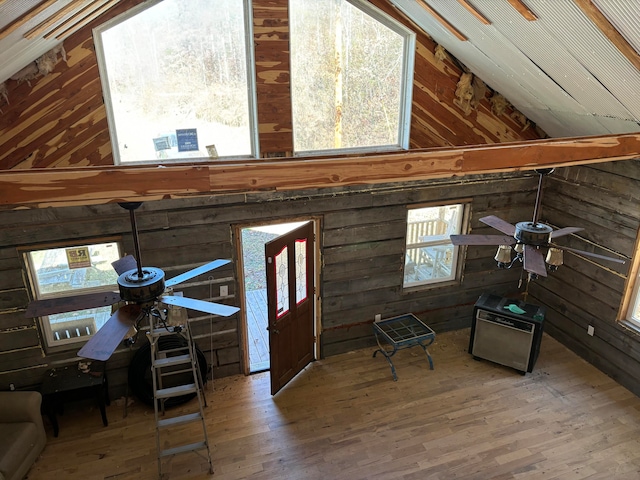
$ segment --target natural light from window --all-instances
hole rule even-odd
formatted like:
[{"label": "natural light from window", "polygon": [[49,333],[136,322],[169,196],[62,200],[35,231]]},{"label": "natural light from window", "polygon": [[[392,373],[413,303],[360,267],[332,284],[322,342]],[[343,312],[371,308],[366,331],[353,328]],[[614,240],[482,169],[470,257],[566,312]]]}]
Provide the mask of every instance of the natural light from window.
[{"label": "natural light from window", "polygon": [[[56,298],[95,292],[117,291],[117,275],[110,263],[120,258],[119,245],[113,242],[29,251],[26,257],[33,283],[35,299],[39,300]],[[74,343],[85,340],[96,332],[111,316],[111,306],[104,307],[58,314],[42,317],[42,329],[48,347]]]},{"label": "natural light from window", "polygon": [[450,235],[461,233],[464,209],[464,204],[447,205],[408,209],[407,220],[406,248],[403,287],[407,288],[454,280],[455,279],[459,248],[451,243]]},{"label": "natural light from window", "polygon": [[291,58],[291,81],[295,153],[341,149],[407,148],[410,110],[413,56],[415,41],[413,33],[366,2],[358,0],[290,0]]},{"label": "natural light from window", "polygon": [[253,63],[246,39],[251,37],[248,19],[248,0],[165,0],[152,6],[142,5],[100,27],[95,37],[116,163],[157,162],[213,157],[255,157],[256,146],[254,74],[248,70]]}]

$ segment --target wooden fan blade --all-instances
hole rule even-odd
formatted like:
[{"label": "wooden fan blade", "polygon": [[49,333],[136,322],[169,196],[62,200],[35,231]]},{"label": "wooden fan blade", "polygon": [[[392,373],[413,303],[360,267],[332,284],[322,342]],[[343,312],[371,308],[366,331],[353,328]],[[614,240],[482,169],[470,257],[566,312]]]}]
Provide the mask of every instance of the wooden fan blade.
[{"label": "wooden fan blade", "polygon": [[496,216],[491,216],[484,217],[479,219],[479,221],[500,231],[508,235],[513,236],[515,233],[515,226],[503,220]]},{"label": "wooden fan blade", "polygon": [[517,243],[514,237],[502,235],[451,235],[450,237],[453,245],[511,245]]},{"label": "wooden fan blade", "polygon": [[108,360],[129,331],[135,324],[141,312],[141,306],[136,304],[128,304],[118,309],[107,321],[89,340],[78,352],[78,356],[95,360],[104,361]]},{"label": "wooden fan blade", "polygon": [[188,271],[184,273],[166,281],[165,284],[166,287],[171,287],[178,284],[188,280],[197,276],[215,269],[227,264],[231,262],[228,260],[219,259]]},{"label": "wooden fan blade", "polygon": [[531,245],[525,245],[523,253],[524,259],[524,269],[532,273],[545,277],[547,276],[547,274],[544,257],[542,251],[538,249]]},{"label": "wooden fan blade", "polygon": [[576,232],[584,230],[583,228],[575,227],[565,227],[560,229],[552,231],[550,238],[556,238],[562,236],[568,235]]},{"label": "wooden fan blade", "polygon": [[99,293],[94,293],[34,301],[29,304],[25,313],[25,317],[31,317],[44,316],[80,310],[108,306],[121,300],[119,292],[101,292]]},{"label": "wooden fan blade", "polygon": [[118,275],[119,275],[133,269],[137,269],[137,263],[135,258],[131,255],[127,255],[119,259],[113,262],[112,261],[112,265]]},{"label": "wooden fan blade", "polygon": [[186,308],[225,317],[230,316],[239,311],[239,308],[222,304],[214,303],[186,297],[166,295],[159,298],[162,303],[163,303]]},{"label": "wooden fan blade", "polygon": [[553,245],[554,247],[559,249],[573,252],[578,254],[592,257],[600,259],[614,262],[623,264],[627,262],[624,260],[613,257],[598,254],[586,251],[571,248],[557,245]]}]

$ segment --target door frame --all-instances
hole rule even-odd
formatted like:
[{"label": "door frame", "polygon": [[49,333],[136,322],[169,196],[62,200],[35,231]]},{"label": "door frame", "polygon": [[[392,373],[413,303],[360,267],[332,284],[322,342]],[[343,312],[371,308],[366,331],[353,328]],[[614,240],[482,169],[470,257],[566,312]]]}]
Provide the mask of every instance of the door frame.
[{"label": "door frame", "polygon": [[285,223],[303,222],[312,221],[314,231],[314,261],[315,265],[314,280],[314,359],[320,359],[321,315],[321,306],[322,302],[320,285],[322,260],[321,254],[322,224],[322,217],[315,215],[311,216],[280,217],[232,225],[232,237],[235,253],[236,281],[238,296],[240,303],[240,321],[238,326],[241,358],[240,356],[241,371],[245,375],[250,375],[246,306],[246,294],[244,282],[244,272],[243,255],[241,241],[241,230],[247,228],[273,225]]}]

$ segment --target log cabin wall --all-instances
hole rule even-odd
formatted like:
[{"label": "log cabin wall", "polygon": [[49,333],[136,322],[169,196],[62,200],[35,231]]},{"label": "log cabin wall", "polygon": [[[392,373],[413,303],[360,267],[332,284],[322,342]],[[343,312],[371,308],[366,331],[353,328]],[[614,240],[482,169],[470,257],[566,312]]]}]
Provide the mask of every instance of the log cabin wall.
[{"label": "log cabin wall", "polygon": [[[493,258],[495,247],[475,247],[468,250],[463,284],[404,293],[402,286],[407,205],[472,198],[472,229],[478,233],[489,233],[489,228],[478,222],[478,218],[491,213],[510,220],[530,216],[537,176],[504,175],[499,178],[478,176],[455,182],[444,180],[412,185],[381,185],[366,189],[326,189],[300,192],[296,195],[267,194],[233,195],[147,202],[137,212],[143,263],[163,268],[169,277],[215,258],[229,258],[237,265],[232,235],[234,225],[281,219],[319,217],[323,228],[318,237],[323,266],[319,288],[321,299],[321,354],[331,355],[374,344],[371,323],[376,312],[386,317],[412,311],[439,332],[470,326],[473,303],[483,291],[509,295],[515,291],[520,272],[497,270]],[[22,388],[38,384],[47,368],[75,363],[77,347],[61,352],[45,352],[38,328],[33,319],[24,318],[24,311],[31,295],[21,255],[22,249],[37,248],[68,239],[89,240],[110,237],[121,238],[126,253],[133,249],[127,212],[116,205],[4,211],[0,213],[3,231],[0,243],[0,326],[0,389],[6,389],[10,383]],[[239,315],[228,318],[196,317],[194,334],[216,377],[242,372]],[[197,278],[180,288],[185,295],[239,305],[236,267],[228,266],[202,278]],[[114,396],[123,395],[127,370],[133,351],[121,349],[107,362],[110,386]],[[221,299],[218,295],[220,285],[229,286],[229,296]]]},{"label": "log cabin wall", "polygon": [[[560,169],[547,178],[541,219],[552,225],[584,227],[584,231],[558,241],[559,244],[604,255],[619,254],[629,261],[624,265],[599,260],[591,261],[566,253],[564,265],[545,279],[531,284],[532,301],[548,306],[545,330],[580,355],[638,395],[640,395],[640,332],[618,323],[617,318],[628,272],[640,230],[640,159]],[[594,336],[588,336],[587,330],[589,325],[594,327]],[[610,251],[595,246],[606,245]]]},{"label": "log cabin wall", "polygon": [[[481,292],[508,293],[514,289],[518,274],[494,269],[493,248],[469,248],[464,285],[409,293],[401,292],[406,205],[450,199],[472,198],[473,229],[488,231],[476,219],[491,212],[513,220],[528,216],[535,189],[535,178],[528,176],[495,175],[452,180],[278,193],[254,193],[147,202],[138,213],[144,263],[166,269],[168,277],[213,258],[235,258],[231,225],[283,218],[313,216],[322,218],[321,250],[324,267],[321,274],[322,318],[322,354],[330,355],[373,343],[370,321],[377,312],[386,316],[414,311],[438,331],[468,326],[473,303]],[[64,42],[67,59],[59,63],[50,75],[24,83],[7,82],[9,103],[0,106],[0,169],[46,169],[70,166],[111,166],[113,159],[91,31],[93,27],[138,4],[140,0],[125,0]],[[121,237],[126,251],[132,250],[128,216],[116,205],[103,205],[1,211],[0,221],[3,226],[0,249],[0,390],[12,383],[20,388],[38,384],[47,368],[76,362],[75,349],[59,352],[45,352],[36,323],[23,315],[31,294],[22,257],[23,249],[67,240]],[[538,138],[538,133],[512,117],[509,109],[499,115],[492,114],[487,95],[467,117],[454,103],[456,86],[463,69],[452,59],[436,60],[433,40],[418,31],[416,54],[410,143],[412,148],[489,143]],[[253,7],[261,157],[276,157],[292,153],[288,60],[288,0],[254,0]],[[238,317],[222,320],[196,319],[197,340],[218,377],[241,372]],[[229,285],[229,299],[216,299],[236,304],[238,287],[234,266],[216,272],[211,283],[191,282],[184,294],[209,299],[222,283]],[[110,386],[115,396],[123,393],[132,351],[120,350],[108,363]],[[410,23],[384,0],[373,0],[374,4],[411,27]]]}]

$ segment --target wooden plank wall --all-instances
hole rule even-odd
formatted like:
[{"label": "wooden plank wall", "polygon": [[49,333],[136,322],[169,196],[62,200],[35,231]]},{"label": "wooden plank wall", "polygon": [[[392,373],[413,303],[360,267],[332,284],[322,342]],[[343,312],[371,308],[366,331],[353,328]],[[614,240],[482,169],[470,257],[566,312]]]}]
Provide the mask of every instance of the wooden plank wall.
[{"label": "wooden plank wall", "polygon": [[[92,28],[138,4],[142,0],[122,0],[116,6],[65,41],[67,61],[60,61],[50,75],[27,82],[6,81],[9,104],[2,104],[0,119],[0,169],[52,168],[68,166],[111,165],[113,161],[102,91],[92,37]],[[410,144],[412,148],[490,143],[540,138],[533,128],[522,131],[524,126],[511,118],[509,109],[499,116],[493,115],[487,98],[468,117],[453,103],[455,89],[462,71],[452,59],[439,63],[434,55],[436,45],[426,34],[419,32],[417,41]],[[261,157],[285,156],[292,151],[289,56],[288,0],[253,0],[258,115]],[[373,0],[374,4],[411,27],[416,28],[386,0]]]},{"label": "wooden plank wall", "polygon": [[[472,307],[478,296],[485,291],[503,294],[515,291],[519,271],[497,271],[493,258],[495,247],[469,248],[463,284],[422,290],[408,293],[401,290],[407,205],[472,198],[473,232],[488,233],[488,229],[476,219],[493,212],[512,222],[530,214],[537,177],[530,175],[472,177],[464,182],[436,181],[412,185],[383,185],[370,189],[328,189],[282,194],[255,194],[147,202],[137,211],[143,263],[164,268],[168,277],[215,258],[231,258],[236,264],[232,225],[319,215],[323,226],[319,239],[323,265],[319,291],[322,298],[322,355],[331,355],[374,344],[371,323],[377,312],[385,317],[413,311],[439,332],[469,326]],[[12,383],[19,387],[37,384],[48,367],[76,363],[76,350],[46,354],[34,321],[23,316],[30,296],[19,248],[38,247],[68,238],[85,239],[121,237],[126,251],[132,250],[128,213],[116,205],[90,206],[6,211],[0,212],[0,221],[4,226],[0,249],[0,391]],[[199,345],[213,366],[214,377],[241,373],[241,347],[237,315],[228,319],[197,317],[194,331]],[[211,278],[197,278],[182,286],[185,295],[239,305],[236,267],[229,266],[212,272]],[[132,351],[124,349],[117,352],[107,364],[114,397],[123,393]],[[229,297],[218,296],[220,284],[229,286]]]},{"label": "wooden plank wall", "polygon": [[[532,284],[530,300],[549,306],[549,311],[545,329],[556,338],[640,396],[640,332],[631,330],[618,323],[617,319],[630,261],[623,265],[598,260],[590,261],[571,254],[565,254],[565,264],[546,279]],[[613,254],[595,245],[603,245],[629,261],[633,256],[640,223],[640,160],[623,161],[560,169],[547,179],[543,202],[542,219],[555,226],[576,226],[586,228],[583,232],[558,240],[560,244],[605,255]],[[595,328],[594,336],[587,335],[588,324]]]}]

